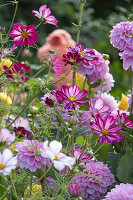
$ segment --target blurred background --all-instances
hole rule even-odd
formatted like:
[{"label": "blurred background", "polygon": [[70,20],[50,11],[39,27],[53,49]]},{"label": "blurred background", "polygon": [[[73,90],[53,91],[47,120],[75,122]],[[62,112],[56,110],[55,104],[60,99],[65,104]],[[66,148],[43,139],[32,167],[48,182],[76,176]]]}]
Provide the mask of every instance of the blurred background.
[{"label": "blurred background", "polygon": [[[119,54],[118,50],[114,48],[110,43],[109,35],[113,25],[121,21],[128,21],[128,15],[132,13],[133,9],[133,5],[132,0],[109,0],[111,1],[103,0],[86,0],[85,6],[82,19],[82,25],[80,37],[80,42],[86,47],[90,48],[94,48],[98,51],[102,53],[109,54],[110,58],[110,71],[114,78],[115,82],[115,86],[111,92],[116,98],[121,99],[121,93],[127,94],[129,89],[129,77],[128,72],[125,72],[122,67],[122,62],[119,58]],[[52,12],[52,15],[54,15],[58,21],[59,28],[64,29],[69,32],[74,40],[76,41],[77,28],[73,25],[78,23],[79,14],[79,10],[80,0],[19,0],[19,6],[17,11],[17,15],[15,21],[27,25],[31,24],[36,26],[39,22],[38,18],[34,17],[31,10],[38,10],[41,5],[46,4],[48,5]],[[11,22],[14,13],[15,5],[3,5],[9,2],[8,1],[0,0],[0,25],[4,25],[7,29]],[[56,27],[51,25],[42,25],[38,28],[39,39],[36,44],[39,48],[45,43],[45,39],[48,35],[50,33],[56,29]],[[30,64],[40,64],[40,62],[36,55],[37,49],[32,47],[31,52],[31,56],[28,60]]]}]

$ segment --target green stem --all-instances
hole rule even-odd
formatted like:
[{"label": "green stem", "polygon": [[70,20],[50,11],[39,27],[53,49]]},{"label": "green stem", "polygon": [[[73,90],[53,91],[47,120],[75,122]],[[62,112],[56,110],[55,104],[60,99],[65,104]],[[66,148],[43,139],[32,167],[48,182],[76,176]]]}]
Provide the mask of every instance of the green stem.
[{"label": "green stem", "polygon": [[16,1],[12,2],[16,4],[16,5],[14,13],[10,27],[8,31],[7,36],[8,36],[12,28],[14,22],[14,18],[15,19],[18,7],[18,1]]},{"label": "green stem", "polygon": [[12,174],[11,172],[10,177],[11,183],[13,191],[14,196],[16,200],[19,200],[19,198],[17,194],[15,186],[13,180]]},{"label": "green stem", "polygon": [[23,47],[24,46],[21,46],[16,57],[10,67],[2,73],[0,75],[1,78],[7,71],[9,71],[18,58],[22,51]]},{"label": "green stem", "polygon": [[30,197],[32,193],[32,186],[33,174],[31,173],[30,186]]},{"label": "green stem", "polygon": [[73,72],[73,85],[75,85],[76,79],[76,67],[74,65]]},{"label": "green stem", "polygon": [[82,17],[83,9],[86,1],[82,1],[82,0],[80,2],[80,13],[78,26],[77,39],[77,43],[79,43],[79,39],[81,27]]},{"label": "green stem", "polygon": [[35,28],[36,29],[42,24],[42,20]]}]

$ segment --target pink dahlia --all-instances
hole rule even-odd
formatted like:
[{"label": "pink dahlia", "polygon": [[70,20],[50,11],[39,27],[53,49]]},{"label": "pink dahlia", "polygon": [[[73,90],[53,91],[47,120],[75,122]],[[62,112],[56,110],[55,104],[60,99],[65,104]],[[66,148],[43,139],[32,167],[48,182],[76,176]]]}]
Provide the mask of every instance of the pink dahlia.
[{"label": "pink dahlia", "polygon": [[[24,81],[22,82],[26,82],[28,79],[27,75],[25,73],[29,71],[31,71],[30,66],[26,66],[25,64],[21,64],[20,62],[15,62],[11,68],[11,69],[6,72],[5,72],[6,78],[17,79],[18,79],[18,83],[20,80],[20,82]],[[8,67],[4,65],[3,68],[5,70],[9,69],[8,68]]]},{"label": "pink dahlia", "polygon": [[105,195],[109,186],[113,183],[115,182],[114,176],[106,165],[101,162],[91,162],[86,164],[86,169],[85,174],[87,175],[80,174],[76,175],[72,181],[72,183],[79,184],[81,184],[80,185],[82,189],[81,194],[83,198],[83,199],[90,200],[101,200]]},{"label": "pink dahlia", "polygon": [[45,22],[42,24],[47,24],[48,23],[54,25],[58,28],[57,22],[58,24],[58,22],[54,16],[50,15],[51,13],[50,9],[46,7],[48,6],[47,5],[43,5],[39,8],[39,12],[34,10],[31,12],[34,13],[36,17],[37,17],[43,22]]},{"label": "pink dahlia", "polygon": [[13,29],[14,28],[10,33],[10,34],[13,38],[14,44],[17,45],[25,45],[29,44],[27,45],[32,46],[35,44],[35,40],[38,40],[38,35],[36,31],[35,30],[35,26],[31,25],[27,26],[23,26],[19,23],[17,23],[13,25]]},{"label": "pink dahlia", "polygon": [[57,101],[62,102],[64,102],[64,108],[69,110],[70,109],[75,109],[75,106],[80,105],[80,106],[84,106],[84,103],[86,103],[80,100],[83,99],[87,97],[87,91],[85,89],[80,92],[80,88],[78,86],[74,85],[73,85],[68,88],[66,87],[68,86],[63,85],[60,90],[61,91],[57,90],[56,93],[56,95]]},{"label": "pink dahlia", "polygon": [[94,55],[94,60],[93,57],[91,62],[89,59],[85,61],[80,64],[79,63],[78,72],[84,76],[87,76],[89,79],[91,84],[95,83],[97,81],[103,77],[103,69],[104,67],[104,72],[105,74],[109,72],[109,62],[110,64],[109,60],[104,60],[102,54],[93,49],[92,50],[92,56],[93,54],[92,58]]},{"label": "pink dahlia", "polygon": [[68,52],[68,53],[63,55],[63,60],[65,63],[65,65],[69,64],[72,65],[79,64],[81,62],[81,58],[79,54],[77,52],[75,53]]},{"label": "pink dahlia", "polygon": [[107,194],[105,198],[105,200],[118,200],[116,199],[121,200],[133,200],[133,184],[128,184],[120,183],[120,185],[116,185],[115,188],[114,188],[109,192]]},{"label": "pink dahlia", "polygon": [[41,169],[41,166],[43,166],[43,170],[45,170],[47,164],[49,168],[50,163],[49,162],[46,158],[42,157],[40,152],[43,148],[43,143],[35,140],[24,140],[24,142],[17,143],[16,148],[18,152],[18,163],[21,169],[26,168],[28,168],[31,172],[35,172],[37,169]]},{"label": "pink dahlia", "polygon": [[128,22],[121,22],[117,24],[114,27],[113,25],[113,30],[109,31],[111,32],[110,37],[110,41],[112,45],[116,48],[117,48],[122,51],[123,50],[125,50],[125,48],[133,45],[133,39],[132,35],[133,31],[133,22],[126,21]]},{"label": "pink dahlia", "polygon": [[82,190],[81,185],[79,184],[70,184],[68,189],[70,194],[73,196],[75,196],[75,197],[80,195]]},{"label": "pink dahlia", "polygon": [[101,114],[99,115],[106,116],[108,114],[109,110],[109,106],[107,104],[106,106],[102,98],[99,98],[95,100],[95,103],[93,98],[92,97],[89,101],[89,110],[93,117],[94,116],[97,114]]},{"label": "pink dahlia", "polygon": [[122,57],[120,58],[123,59],[123,67],[126,72],[129,68],[131,65],[131,69],[133,72],[133,47],[128,47],[122,52],[118,54]]},{"label": "pink dahlia", "polygon": [[99,135],[99,139],[98,142],[101,143],[109,143],[113,144],[115,143],[123,140],[123,136],[117,131],[120,131],[122,129],[122,125],[115,126],[116,121],[115,120],[113,116],[108,116],[104,118],[102,118],[99,114],[95,115],[94,120],[95,121],[90,122],[90,128],[94,131]]}]

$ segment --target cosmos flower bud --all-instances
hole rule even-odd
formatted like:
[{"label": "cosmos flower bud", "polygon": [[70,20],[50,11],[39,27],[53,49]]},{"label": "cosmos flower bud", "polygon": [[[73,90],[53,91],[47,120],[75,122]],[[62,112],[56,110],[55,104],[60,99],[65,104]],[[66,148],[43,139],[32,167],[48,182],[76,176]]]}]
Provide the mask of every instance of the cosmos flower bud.
[{"label": "cosmos flower bud", "polygon": [[81,193],[81,191],[82,189],[80,184],[70,184],[69,187],[69,192],[72,196],[76,196],[75,197],[80,195]]},{"label": "cosmos flower bud", "polygon": [[103,58],[103,59],[108,60],[109,60],[109,55],[107,54],[102,54]]},{"label": "cosmos flower bud", "polygon": [[30,109],[30,113],[34,115],[38,114],[39,109],[35,106],[32,106]]},{"label": "cosmos flower bud", "polygon": [[52,49],[48,50],[50,54],[54,54],[56,52]]},{"label": "cosmos flower bud", "polygon": [[0,26],[0,33],[3,33],[5,31],[5,27],[4,26]]}]

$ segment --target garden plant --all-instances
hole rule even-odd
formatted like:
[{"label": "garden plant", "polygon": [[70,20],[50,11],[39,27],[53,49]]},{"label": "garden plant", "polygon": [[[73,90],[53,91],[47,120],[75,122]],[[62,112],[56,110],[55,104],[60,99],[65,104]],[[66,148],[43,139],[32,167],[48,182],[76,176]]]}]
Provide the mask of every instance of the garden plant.
[{"label": "garden plant", "polygon": [[[19,3],[17,0],[9,2],[1,7],[13,4],[15,9],[10,27],[0,26],[0,133],[0,200],[76,200],[133,200],[133,30],[132,13],[128,19],[114,25],[108,35],[109,40],[113,47],[119,50],[118,53],[123,64],[123,72],[128,70],[130,83],[127,93],[122,95],[121,101],[117,99],[110,93],[114,85],[115,80],[110,72],[110,58],[108,54],[99,51],[86,45],[86,48],[80,40],[80,33],[82,30],[82,17],[86,0],[79,0],[80,11],[78,24],[72,23],[77,33],[75,42],[69,33],[58,26],[58,21],[46,4],[40,5],[40,8],[31,11],[33,18],[37,18],[38,24],[25,24],[21,21],[17,21],[17,11]],[[36,43],[39,38],[39,30],[40,26],[46,27],[49,24],[57,29],[47,37],[45,46],[38,48]],[[36,52],[41,64],[30,66],[28,62],[29,56],[32,61],[31,48]]]}]

